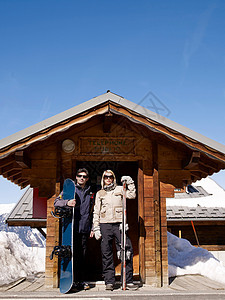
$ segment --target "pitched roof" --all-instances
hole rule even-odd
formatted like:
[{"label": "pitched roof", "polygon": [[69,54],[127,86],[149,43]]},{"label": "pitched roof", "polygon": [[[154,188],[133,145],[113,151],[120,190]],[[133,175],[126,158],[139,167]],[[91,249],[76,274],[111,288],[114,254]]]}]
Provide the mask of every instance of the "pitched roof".
[{"label": "pitched roof", "polygon": [[203,207],[199,205],[197,207],[177,206],[167,206],[167,220],[170,221],[185,221],[189,220],[196,221],[212,221],[221,220],[225,221],[225,207]]},{"label": "pitched roof", "polygon": [[183,193],[175,193],[175,197],[173,198],[167,198],[166,202],[168,207],[182,206],[191,207],[195,207],[199,206],[204,207],[221,207],[225,208],[225,190],[211,178],[207,177],[195,182],[191,185],[192,189],[190,189],[187,191]]},{"label": "pitched roof", "polygon": [[[44,130],[47,130],[52,127],[60,123],[65,122],[69,119],[77,116],[80,114],[90,110],[94,111],[95,107],[100,106],[109,102],[113,103],[120,106],[124,107],[135,114],[138,114],[158,124],[165,126],[171,130],[180,133],[184,135],[190,139],[201,143],[225,155],[225,146],[217,142],[181,125],[169,119],[149,110],[146,108],[128,100],[111,92],[107,92],[86,102],[80,104],[72,108],[54,116],[29,127],[14,134],[0,140],[0,150],[5,148],[19,141],[23,140]],[[118,110],[111,108],[110,111],[116,114],[121,114]],[[128,118],[132,119],[132,116]],[[136,122],[138,120],[133,120]],[[105,113],[106,111],[101,112]]]},{"label": "pitched roof", "polygon": [[187,187],[187,191],[184,193],[175,193],[174,196],[175,199],[182,199],[195,198],[199,198],[204,197],[212,195],[209,193],[201,186],[188,185]]},{"label": "pitched roof", "polygon": [[18,202],[12,210],[8,216],[6,220],[6,223],[13,226],[21,226],[42,227],[46,227],[46,219],[37,219],[33,218],[33,188],[28,187]]}]

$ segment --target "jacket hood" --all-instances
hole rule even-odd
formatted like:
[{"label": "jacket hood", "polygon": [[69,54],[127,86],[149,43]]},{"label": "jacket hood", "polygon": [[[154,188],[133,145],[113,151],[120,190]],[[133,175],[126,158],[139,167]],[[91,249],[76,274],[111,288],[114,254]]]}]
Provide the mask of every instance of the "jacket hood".
[{"label": "jacket hood", "polygon": [[103,190],[104,188],[104,180],[103,179],[105,174],[107,173],[111,173],[113,175],[114,179],[113,184],[114,182],[114,186],[116,186],[117,185],[116,180],[116,178],[114,172],[110,170],[105,170],[103,173],[101,181],[101,186]]}]

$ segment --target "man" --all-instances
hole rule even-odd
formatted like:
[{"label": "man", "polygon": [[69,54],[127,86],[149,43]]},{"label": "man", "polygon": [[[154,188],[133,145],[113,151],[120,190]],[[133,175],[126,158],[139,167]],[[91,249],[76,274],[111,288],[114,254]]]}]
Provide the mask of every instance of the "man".
[{"label": "man", "polygon": [[63,192],[56,198],[54,202],[54,206],[61,207],[67,206],[71,207],[75,207],[74,212],[74,234],[73,238],[74,260],[74,264],[76,272],[74,275],[74,287],[78,289],[84,289],[86,290],[90,288],[88,284],[84,282],[85,276],[85,260],[87,245],[88,236],[92,237],[93,235],[91,228],[91,220],[90,215],[92,206],[94,201],[93,196],[90,192],[90,188],[87,184],[89,177],[88,169],[82,168],[77,171],[76,178],[75,187],[76,185],[75,194],[75,199],[67,200],[63,200]]}]

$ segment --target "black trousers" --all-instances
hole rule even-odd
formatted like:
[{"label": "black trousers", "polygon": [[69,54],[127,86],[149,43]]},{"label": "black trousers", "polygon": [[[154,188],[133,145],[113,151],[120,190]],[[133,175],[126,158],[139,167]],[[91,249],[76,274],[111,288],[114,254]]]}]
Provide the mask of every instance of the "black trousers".
[{"label": "black trousers", "polygon": [[[120,223],[101,223],[100,226],[102,236],[101,243],[102,263],[103,271],[103,275],[105,283],[106,284],[114,284],[115,282],[115,269],[113,259],[113,250],[112,245],[114,237],[115,239],[116,247],[117,251],[121,249],[121,232],[119,229]],[[126,282],[128,283],[132,283],[133,281],[133,250],[131,242],[128,236],[127,235],[126,242],[126,247],[131,253],[130,259],[126,261]]]},{"label": "black trousers", "polygon": [[87,243],[89,235],[90,234],[74,232],[73,239],[73,267],[74,269],[73,274],[74,282],[83,282],[85,279],[86,273],[85,275],[86,265],[86,257]]}]

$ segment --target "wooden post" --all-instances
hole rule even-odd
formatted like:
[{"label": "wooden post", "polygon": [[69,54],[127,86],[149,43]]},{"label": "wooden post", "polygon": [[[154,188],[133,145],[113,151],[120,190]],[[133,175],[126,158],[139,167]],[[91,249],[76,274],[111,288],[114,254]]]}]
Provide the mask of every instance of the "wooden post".
[{"label": "wooden post", "polygon": [[155,247],[155,263],[156,279],[156,283],[157,287],[161,287],[162,285],[162,263],[161,242],[161,213],[160,192],[159,174],[158,167],[158,146],[156,142],[153,142],[153,191],[154,213],[154,225]]},{"label": "wooden post", "polygon": [[46,256],[45,277],[45,285],[48,286],[54,287],[58,287],[59,284],[58,279],[58,258],[54,257],[53,260],[50,260],[50,256],[52,251],[54,247],[55,246],[59,245],[59,219],[54,218],[51,214],[51,211],[54,210],[54,202],[55,198],[59,195],[60,191],[60,183],[56,183],[56,185],[55,189],[56,193],[51,198],[47,200],[47,225],[46,246]]},{"label": "wooden post", "polygon": [[140,280],[145,283],[145,236],[144,217],[144,191],[143,172],[143,165],[142,161],[139,162],[138,177],[138,204],[139,224],[139,268]]},{"label": "wooden post", "polygon": [[[166,197],[170,196],[168,194],[168,192],[170,187],[166,186],[167,190],[164,192],[161,191],[161,189],[160,188],[161,209],[161,257],[162,273],[162,277],[161,275],[162,281],[162,286],[168,286],[169,282],[168,279],[168,253],[167,234],[167,224],[166,205]],[[163,196],[165,192],[167,196]]]}]

